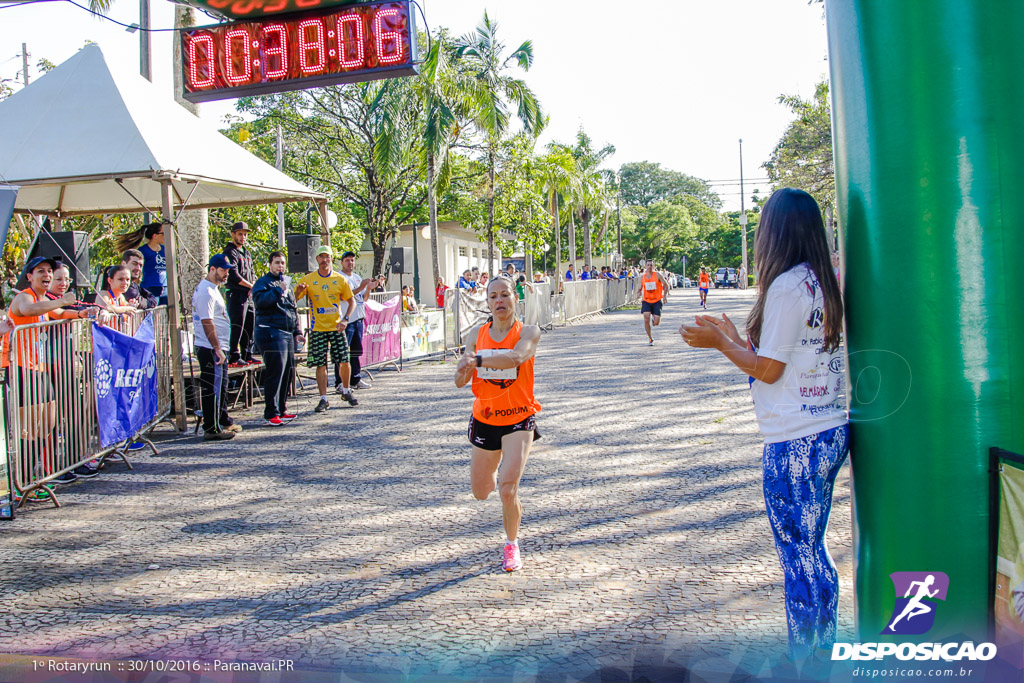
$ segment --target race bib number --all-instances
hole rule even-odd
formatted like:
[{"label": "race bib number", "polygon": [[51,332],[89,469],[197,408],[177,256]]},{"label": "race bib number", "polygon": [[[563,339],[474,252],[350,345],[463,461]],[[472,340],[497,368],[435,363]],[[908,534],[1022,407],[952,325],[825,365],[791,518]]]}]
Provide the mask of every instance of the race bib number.
[{"label": "race bib number", "polygon": [[[483,380],[513,380],[517,379],[517,368],[499,369],[481,367],[476,368],[477,377]],[[484,349],[482,350],[477,350],[477,354],[483,357],[488,357],[493,356],[497,352],[506,350],[500,349]]]},{"label": "race bib number", "polygon": [[654,291],[656,288],[656,282],[649,281],[644,283],[646,291]]}]

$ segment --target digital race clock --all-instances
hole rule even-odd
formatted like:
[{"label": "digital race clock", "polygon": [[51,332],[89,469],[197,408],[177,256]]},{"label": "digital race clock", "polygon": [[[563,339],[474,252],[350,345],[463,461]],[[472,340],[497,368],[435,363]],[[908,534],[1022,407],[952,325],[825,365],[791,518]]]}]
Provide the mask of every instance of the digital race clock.
[{"label": "digital race clock", "polygon": [[410,75],[417,73],[415,28],[409,0],[402,0],[314,10],[310,12],[196,28],[181,32],[184,99],[197,102]]}]

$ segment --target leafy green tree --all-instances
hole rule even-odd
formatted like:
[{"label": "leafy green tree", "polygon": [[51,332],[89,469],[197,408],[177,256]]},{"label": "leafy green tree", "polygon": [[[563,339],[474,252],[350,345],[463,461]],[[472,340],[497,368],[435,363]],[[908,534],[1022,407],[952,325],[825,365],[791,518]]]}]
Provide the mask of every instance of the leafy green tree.
[{"label": "leafy green tree", "polygon": [[660,266],[666,265],[675,258],[683,253],[687,243],[696,237],[697,227],[686,208],[679,204],[663,200],[652,204],[648,207],[632,207],[629,212],[631,220],[624,220],[623,230],[624,236],[624,249],[628,258],[638,260],[652,259]]},{"label": "leafy green tree", "polygon": [[425,157],[422,131],[424,127],[422,102],[415,91],[412,79],[392,79],[286,93],[278,95],[238,99],[238,110],[258,119],[260,133],[281,125],[287,148],[284,164],[287,173],[348,205],[355,218],[366,227],[374,253],[373,275],[385,272],[387,249],[396,236],[398,226],[409,222],[427,202],[426,186],[421,177],[422,161]]},{"label": "leafy green tree", "polygon": [[835,183],[828,81],[823,80],[817,84],[813,98],[807,101],[793,95],[780,95],[779,102],[786,105],[796,115],[775,147],[768,161],[763,164],[773,188],[791,187],[805,190],[817,199],[823,208],[835,205]]},{"label": "leafy green tree", "polygon": [[488,269],[493,271],[495,211],[494,206],[495,178],[499,143],[508,131],[511,119],[510,105],[515,107],[517,116],[525,131],[535,134],[539,132],[545,121],[539,101],[524,81],[512,76],[510,72],[513,64],[523,71],[528,71],[533,61],[532,41],[527,40],[506,56],[504,44],[497,38],[498,23],[492,22],[485,10],[482,22],[474,32],[463,37],[456,48],[458,56],[465,59],[477,82],[473,92],[475,123],[483,134],[487,170],[488,244]]},{"label": "leafy green tree", "polygon": [[620,167],[622,201],[627,205],[648,207],[655,202],[667,200],[680,195],[689,195],[697,197],[713,209],[721,209],[721,200],[705,181],[683,173],[662,168],[658,163],[644,161],[624,164]]}]

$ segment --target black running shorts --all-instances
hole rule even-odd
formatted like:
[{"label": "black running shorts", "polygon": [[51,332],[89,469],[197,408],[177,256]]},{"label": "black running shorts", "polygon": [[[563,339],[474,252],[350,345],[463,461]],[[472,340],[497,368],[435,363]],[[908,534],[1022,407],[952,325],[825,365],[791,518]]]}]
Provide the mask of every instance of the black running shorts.
[{"label": "black running shorts", "polygon": [[641,307],[641,313],[650,312],[652,315],[661,317],[663,302],[659,300],[658,302],[651,303],[643,300]]},{"label": "black running shorts", "polygon": [[519,422],[511,425],[492,425],[481,422],[471,417],[468,429],[468,437],[471,444],[476,447],[490,451],[500,450],[502,437],[517,431],[533,431],[534,442],[542,437],[536,427],[535,416],[532,415]]}]

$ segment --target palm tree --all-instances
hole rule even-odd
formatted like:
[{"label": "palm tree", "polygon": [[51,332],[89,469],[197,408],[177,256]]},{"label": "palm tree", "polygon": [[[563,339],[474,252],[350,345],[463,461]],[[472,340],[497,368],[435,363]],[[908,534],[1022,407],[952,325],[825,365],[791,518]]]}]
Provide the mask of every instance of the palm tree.
[{"label": "palm tree", "polygon": [[438,253],[437,195],[447,187],[451,179],[452,165],[449,150],[457,140],[472,109],[477,81],[465,72],[456,61],[454,49],[443,30],[436,38],[427,54],[417,85],[424,104],[425,122],[423,133],[427,180],[429,218],[431,233],[431,252],[434,287],[440,275]]},{"label": "palm tree", "polygon": [[494,202],[495,172],[498,144],[508,130],[511,117],[509,109],[511,104],[516,107],[516,114],[526,131],[537,134],[543,126],[544,119],[539,102],[534,94],[524,82],[511,76],[509,72],[513,63],[524,71],[528,71],[533,61],[532,41],[526,40],[508,56],[504,56],[505,46],[497,38],[497,24],[491,21],[485,10],[483,20],[474,33],[464,36],[459,42],[456,54],[464,59],[477,84],[472,94],[475,124],[484,133],[488,173],[487,186],[488,220],[488,270],[493,272],[494,242]]},{"label": "palm tree", "polygon": [[607,183],[599,167],[604,160],[615,152],[615,147],[609,144],[598,150],[594,149],[590,138],[581,127],[578,131],[576,145],[569,149],[574,157],[577,189],[575,210],[583,224],[584,232],[584,251],[585,267],[589,268],[592,264],[593,248],[592,250],[590,224],[595,212],[607,203],[608,199]]},{"label": "palm tree", "polygon": [[561,194],[571,195],[576,192],[576,178],[574,172],[574,161],[572,155],[564,146],[553,143],[548,146],[549,152],[538,160],[538,180],[542,191],[548,197],[555,245],[555,251],[554,258],[556,275],[555,292],[559,292],[559,285],[561,281],[561,248],[559,212],[559,198]]}]

